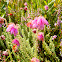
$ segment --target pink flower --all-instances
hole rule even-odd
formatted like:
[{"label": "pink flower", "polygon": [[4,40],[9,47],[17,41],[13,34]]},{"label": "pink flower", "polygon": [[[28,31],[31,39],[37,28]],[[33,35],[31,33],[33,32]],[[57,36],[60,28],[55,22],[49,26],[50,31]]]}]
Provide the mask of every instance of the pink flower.
[{"label": "pink flower", "polygon": [[38,17],[34,17],[36,18],[33,20],[32,19],[32,24],[37,24]]},{"label": "pink flower", "polygon": [[17,26],[14,25],[16,24],[11,23],[6,30],[6,31],[12,33],[10,34],[14,34],[14,36],[16,36],[18,32],[17,30]]},{"label": "pink flower", "polygon": [[52,38],[52,40],[56,39],[57,35],[54,35]]},{"label": "pink flower", "polygon": [[11,31],[12,28],[16,26],[14,25],[16,24],[12,23],[10,24],[9,24],[6,30],[7,32]]},{"label": "pink flower", "polygon": [[13,27],[10,32],[12,32],[10,33],[15,35],[13,36],[16,36],[18,32],[16,28]]},{"label": "pink flower", "polygon": [[48,25],[48,21],[42,16],[39,16],[36,21],[35,24],[36,22],[36,26],[39,30],[43,30],[44,29],[44,25]]},{"label": "pink flower", "polygon": [[27,6],[27,2],[25,2],[24,5]]},{"label": "pink flower", "polygon": [[32,28],[37,28],[38,27],[37,22],[37,18],[38,20],[37,16],[34,20],[32,20],[31,24],[32,22]]},{"label": "pink flower", "polygon": [[2,24],[0,24],[0,27],[2,27]]},{"label": "pink flower", "polygon": [[37,23],[48,25],[48,21],[42,16],[39,16],[38,19]]},{"label": "pink flower", "polygon": [[2,40],[5,40],[5,36],[3,35],[0,36]]},{"label": "pink flower", "polygon": [[25,5],[24,10],[27,11],[27,7]]},{"label": "pink flower", "polygon": [[22,8],[21,6],[20,10],[24,9]]},{"label": "pink flower", "polygon": [[5,19],[1,17],[0,18],[0,23],[3,24]]},{"label": "pink flower", "polygon": [[48,21],[42,16],[38,16],[40,17],[37,17],[33,20],[27,23],[29,26],[30,27],[33,29],[36,28],[37,29],[38,27],[39,30],[43,30],[44,29],[44,25],[48,25]]},{"label": "pink flower", "polygon": [[57,36],[58,35],[54,35],[53,38],[56,38]]},{"label": "pink flower", "polygon": [[62,21],[61,22],[62,24]]},{"label": "pink flower", "polygon": [[46,5],[44,6],[45,10],[48,10],[48,6]]},{"label": "pink flower", "polygon": [[18,40],[17,39],[13,39],[12,43],[17,44],[15,45],[20,46],[20,44]]},{"label": "pink flower", "polygon": [[57,24],[57,23],[55,23],[54,25],[56,28]]},{"label": "pink flower", "polygon": [[31,59],[31,62],[40,62],[40,60],[34,57],[34,58]]},{"label": "pink flower", "polygon": [[42,40],[43,42],[44,38],[44,33],[40,32],[39,31],[37,38],[40,42]]},{"label": "pink flower", "polygon": [[47,25],[47,29],[50,29],[50,25]]},{"label": "pink flower", "polygon": [[44,24],[40,24],[42,25],[38,26],[39,31],[40,30],[44,30]]},{"label": "pink flower", "polygon": [[3,51],[3,55],[8,56],[8,52],[7,51]]},{"label": "pink flower", "polygon": [[57,25],[60,26],[61,20],[60,22],[59,18],[58,16]]}]

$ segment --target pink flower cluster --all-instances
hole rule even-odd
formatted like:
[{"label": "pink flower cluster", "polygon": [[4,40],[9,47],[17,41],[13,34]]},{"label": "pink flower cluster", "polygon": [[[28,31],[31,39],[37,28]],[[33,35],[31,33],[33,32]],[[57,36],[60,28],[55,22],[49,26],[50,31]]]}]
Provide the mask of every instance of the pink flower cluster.
[{"label": "pink flower cluster", "polygon": [[6,31],[12,33],[10,34],[14,34],[14,36],[16,36],[18,32],[17,29],[17,28],[14,23],[11,23],[10,26],[9,24],[6,30]]},{"label": "pink flower cluster", "polygon": [[34,57],[34,58],[31,59],[31,62],[40,62],[40,60]]},{"label": "pink flower cluster", "polygon": [[33,21],[32,19],[31,21],[27,23],[27,26],[34,29],[34,28],[38,29],[37,28],[40,30],[43,30],[44,29],[44,25],[48,25],[48,21],[42,16],[38,16],[40,17],[36,17]]},{"label": "pink flower cluster", "polygon": [[20,46],[20,44],[18,40],[17,39],[13,39],[12,43],[17,44],[15,45]]},{"label": "pink flower cluster", "polygon": [[40,42],[42,40],[43,42],[44,38],[44,33],[40,32],[39,31],[37,38]]}]

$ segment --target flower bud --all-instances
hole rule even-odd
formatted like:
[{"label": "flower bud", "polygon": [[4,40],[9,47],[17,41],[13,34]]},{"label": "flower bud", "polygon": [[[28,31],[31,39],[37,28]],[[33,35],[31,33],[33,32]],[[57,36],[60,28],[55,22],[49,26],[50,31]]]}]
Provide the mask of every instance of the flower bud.
[{"label": "flower bud", "polygon": [[27,6],[27,2],[25,2],[24,5]]},{"label": "flower bud", "polygon": [[4,40],[5,40],[5,36],[3,35],[1,35],[1,39]]},{"label": "flower bud", "polygon": [[48,6],[46,5],[44,6],[45,10],[48,10]]},{"label": "flower bud", "polygon": [[56,22],[54,25],[55,27],[58,26]]},{"label": "flower bud", "polygon": [[23,8],[20,8],[21,11]]},{"label": "flower bud", "polygon": [[52,40],[56,39],[57,35],[54,35],[52,38]]},{"label": "flower bud", "polygon": [[24,10],[27,11],[27,7],[25,5]]},{"label": "flower bud", "polygon": [[32,33],[36,33],[36,29],[31,30],[34,32]]}]

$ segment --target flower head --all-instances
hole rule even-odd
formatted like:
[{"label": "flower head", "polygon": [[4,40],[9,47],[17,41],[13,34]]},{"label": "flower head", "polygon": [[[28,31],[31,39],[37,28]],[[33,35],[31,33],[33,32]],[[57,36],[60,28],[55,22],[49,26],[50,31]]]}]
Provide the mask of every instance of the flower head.
[{"label": "flower head", "polygon": [[62,24],[62,21],[61,22]]},{"label": "flower head", "polygon": [[27,7],[25,5],[24,10],[27,11]]},{"label": "flower head", "polygon": [[7,32],[11,31],[12,28],[16,26],[15,25],[14,23],[10,23],[7,28],[6,30]]},{"label": "flower head", "polygon": [[25,2],[24,5],[27,6],[27,2]]},{"label": "flower head", "polygon": [[55,23],[54,25],[56,28],[57,24],[57,23]]},{"label": "flower head", "polygon": [[3,55],[8,56],[8,52],[7,51],[3,51]]},{"label": "flower head", "polygon": [[38,27],[39,30],[43,30],[44,29],[44,25],[48,25],[48,21],[42,16],[39,16],[37,21]]},{"label": "flower head", "polygon": [[40,62],[40,60],[34,57],[34,58],[31,59],[31,62]]},{"label": "flower head", "polygon": [[10,33],[15,35],[13,36],[16,36],[18,32],[16,28],[13,27],[10,32],[12,32]]},{"label": "flower head", "polygon": [[43,42],[44,38],[44,33],[40,32],[39,31],[37,38],[40,42],[42,40]]},{"label": "flower head", "polygon": [[34,20],[32,20],[31,24],[32,22],[32,28],[37,28],[38,27],[37,22],[38,18],[36,16]]},{"label": "flower head", "polygon": [[24,9],[22,8],[21,6],[20,10]]},{"label": "flower head", "polygon": [[52,40],[56,39],[57,35],[54,35],[52,38]]},{"label": "flower head", "polygon": [[31,21],[27,23],[27,26],[33,28],[31,29],[37,28],[35,29],[39,28],[37,29],[42,30],[44,29],[44,25],[48,25],[48,21],[42,16],[38,16],[40,17],[36,17],[33,21],[32,19]]},{"label": "flower head", "polygon": [[14,34],[14,36],[16,36],[18,32],[17,29],[17,28],[14,23],[10,23],[12,24],[9,24],[6,30],[6,31],[12,33],[10,34]]},{"label": "flower head", "polygon": [[38,21],[38,23],[48,25],[48,21],[42,16],[39,16],[38,19],[37,23]]},{"label": "flower head", "polygon": [[2,40],[5,40],[5,36],[3,35],[0,36]]},{"label": "flower head", "polygon": [[20,44],[18,40],[17,39],[13,39],[12,43],[17,44],[15,45],[20,46]]},{"label": "flower head", "polygon": [[48,6],[46,5],[44,6],[45,10],[48,10]]}]

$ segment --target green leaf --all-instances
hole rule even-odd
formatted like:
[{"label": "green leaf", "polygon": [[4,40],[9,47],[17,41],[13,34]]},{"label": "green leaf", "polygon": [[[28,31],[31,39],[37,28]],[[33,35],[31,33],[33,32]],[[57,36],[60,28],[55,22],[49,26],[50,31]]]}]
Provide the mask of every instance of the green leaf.
[{"label": "green leaf", "polygon": [[45,5],[47,5],[47,3],[48,2],[44,1]]}]

